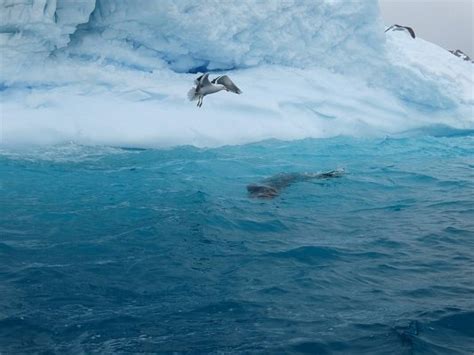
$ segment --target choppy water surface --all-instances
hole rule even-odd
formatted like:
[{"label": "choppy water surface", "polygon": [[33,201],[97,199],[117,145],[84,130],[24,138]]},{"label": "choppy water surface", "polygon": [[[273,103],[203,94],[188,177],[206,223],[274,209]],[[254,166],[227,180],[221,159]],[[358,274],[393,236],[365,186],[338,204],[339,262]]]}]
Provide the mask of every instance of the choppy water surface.
[{"label": "choppy water surface", "polygon": [[[101,353],[177,351],[181,352],[366,353],[471,353],[474,349],[474,140],[472,136],[360,140],[344,138],[290,142],[272,141],[242,146],[213,149],[179,148],[167,150],[143,150],[69,145],[18,151],[3,149],[0,159],[1,174],[0,257],[0,352]],[[328,170],[344,166],[348,174],[341,179],[304,182],[290,186],[273,200],[249,199],[245,186],[280,172],[311,172]]]}]

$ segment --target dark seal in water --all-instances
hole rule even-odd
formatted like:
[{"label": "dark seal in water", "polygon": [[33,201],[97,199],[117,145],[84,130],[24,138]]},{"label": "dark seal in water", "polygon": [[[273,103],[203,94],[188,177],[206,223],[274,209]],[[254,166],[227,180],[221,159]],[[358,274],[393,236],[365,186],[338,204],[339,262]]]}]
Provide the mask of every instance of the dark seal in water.
[{"label": "dark seal in water", "polygon": [[327,179],[340,177],[345,174],[343,168],[322,173],[281,173],[266,179],[256,184],[251,184],[247,186],[247,190],[250,196],[254,198],[271,199],[278,196],[283,189],[294,183],[316,179]]}]

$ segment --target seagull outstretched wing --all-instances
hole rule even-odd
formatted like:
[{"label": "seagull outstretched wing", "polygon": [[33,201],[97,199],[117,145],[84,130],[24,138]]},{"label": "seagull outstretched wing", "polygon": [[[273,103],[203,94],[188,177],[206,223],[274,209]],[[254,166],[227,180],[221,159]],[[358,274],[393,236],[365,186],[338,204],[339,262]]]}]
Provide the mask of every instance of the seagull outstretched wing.
[{"label": "seagull outstretched wing", "polygon": [[199,77],[194,80],[195,85],[198,86],[203,86],[210,85],[210,82],[208,78],[209,74],[210,73],[206,73],[199,76]]},{"label": "seagull outstretched wing", "polygon": [[195,83],[197,87],[201,87],[210,86],[211,84],[211,82],[209,80],[209,73],[206,73],[198,77],[195,81]]},{"label": "seagull outstretched wing", "polygon": [[237,94],[241,94],[242,92],[232,81],[227,75],[223,75],[218,77],[213,80],[212,81],[213,84],[219,84],[225,86],[227,90],[228,90]]},{"label": "seagull outstretched wing", "polygon": [[413,39],[417,38],[416,37],[414,30],[410,27],[406,26],[403,27],[407,30],[408,30],[408,31]]},{"label": "seagull outstretched wing", "polygon": [[203,76],[202,74],[201,76],[200,76],[194,80],[194,83],[197,87],[199,85],[200,81]]},{"label": "seagull outstretched wing", "polygon": [[386,32],[392,30],[396,31],[396,30],[400,31],[401,30],[407,30],[412,38],[415,39],[416,37],[415,33],[413,29],[413,28],[407,26],[403,26],[396,24],[393,25],[387,28],[384,32]]}]

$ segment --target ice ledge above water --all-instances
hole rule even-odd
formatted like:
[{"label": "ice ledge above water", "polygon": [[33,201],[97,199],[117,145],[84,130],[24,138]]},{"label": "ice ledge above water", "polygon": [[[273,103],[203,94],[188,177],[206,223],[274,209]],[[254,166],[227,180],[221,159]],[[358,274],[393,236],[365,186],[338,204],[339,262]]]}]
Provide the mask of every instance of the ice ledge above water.
[{"label": "ice ledge above water", "polygon": [[[185,144],[208,146],[245,143],[269,138],[292,139],[341,135],[364,136],[392,134],[435,124],[463,130],[473,128],[473,66],[431,43],[396,32],[384,34],[379,19],[376,2],[316,1],[295,1],[295,6],[288,10],[282,6],[293,2],[260,1],[262,13],[250,11],[249,0],[227,9],[221,1],[207,0],[208,7],[199,9],[190,1],[179,2],[134,0],[135,11],[130,11],[131,0],[98,0],[93,8],[90,1],[73,2],[77,7],[65,7],[70,1],[32,0],[28,3],[9,1],[3,4],[11,4],[2,34],[2,67],[0,85],[3,121],[1,135],[2,143],[53,143],[73,140],[80,143],[143,146],[165,146]],[[176,71],[214,70],[226,68],[245,95],[216,94],[207,99],[201,111],[185,99],[195,76]],[[36,5],[20,11],[20,3]]]},{"label": "ice ledge above water", "polygon": [[339,0],[302,1],[248,0],[232,1],[204,0],[197,3],[193,0],[31,0],[27,2],[20,0],[4,0],[1,5],[1,35],[5,61],[15,67],[25,63],[30,64],[30,57],[43,58],[59,52],[79,58],[104,59],[132,67],[146,67],[149,71],[166,66],[178,72],[205,70],[225,70],[249,67],[265,64],[273,64],[302,67],[315,65],[334,68],[343,68],[370,55],[377,56],[383,46],[382,27],[380,23],[377,1],[350,2]]}]

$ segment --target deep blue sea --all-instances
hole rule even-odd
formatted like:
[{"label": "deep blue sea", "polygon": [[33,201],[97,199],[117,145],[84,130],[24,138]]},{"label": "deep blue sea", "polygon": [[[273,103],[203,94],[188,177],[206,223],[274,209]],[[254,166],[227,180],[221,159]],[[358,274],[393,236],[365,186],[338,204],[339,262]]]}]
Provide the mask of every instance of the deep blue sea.
[{"label": "deep blue sea", "polygon": [[[147,353],[170,352],[182,353],[445,354],[471,354],[474,350],[474,136],[467,134],[448,137],[417,136],[409,138],[359,139],[344,137],[287,142],[273,141],[211,149],[184,147],[169,149],[138,149],[68,144],[50,147],[2,148],[0,155],[1,191],[0,237],[0,353],[85,354]],[[245,186],[282,172],[319,172],[344,167],[346,175],[338,179],[298,182],[284,189],[279,197],[269,200],[251,199]]]}]

